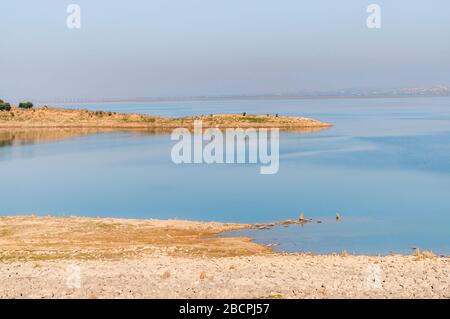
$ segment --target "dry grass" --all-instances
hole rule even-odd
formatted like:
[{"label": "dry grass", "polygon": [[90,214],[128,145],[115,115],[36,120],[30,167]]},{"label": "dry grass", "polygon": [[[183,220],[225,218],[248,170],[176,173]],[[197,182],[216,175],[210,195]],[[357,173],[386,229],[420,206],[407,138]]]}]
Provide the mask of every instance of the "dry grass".
[{"label": "dry grass", "polygon": [[175,256],[214,256],[218,257],[233,256],[243,256],[271,252],[268,248],[255,244],[249,238],[217,237],[220,232],[250,227],[250,225],[194,222],[170,220],[166,221],[89,218],[73,217],[0,217],[0,261],[36,261],[66,259],[78,259],[82,260],[136,258],[145,255],[161,254]]},{"label": "dry grass", "polygon": [[413,254],[416,258],[414,259],[417,260],[432,259],[437,257],[435,253],[431,251],[427,250],[421,252],[419,248],[415,248]]},{"label": "dry grass", "polygon": [[166,279],[170,278],[171,275],[169,271],[165,271],[161,276],[162,279]]}]

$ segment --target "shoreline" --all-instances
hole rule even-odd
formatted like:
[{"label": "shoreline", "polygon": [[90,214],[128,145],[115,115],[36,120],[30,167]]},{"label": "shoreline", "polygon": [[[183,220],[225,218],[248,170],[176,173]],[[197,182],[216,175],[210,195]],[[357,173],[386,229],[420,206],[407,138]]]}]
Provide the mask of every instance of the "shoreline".
[{"label": "shoreline", "polygon": [[[222,232],[256,227],[249,224],[233,224],[176,220],[160,220],[72,217],[1,216],[0,221],[0,278],[2,282],[0,297],[65,298],[279,298],[416,298],[420,297],[439,298],[450,298],[450,258],[424,254],[412,255],[366,256],[362,255],[317,255],[310,253],[286,253],[273,251],[270,247],[254,243],[251,238],[239,237],[219,237]],[[67,268],[70,264],[81,268],[81,285],[77,288],[67,286]],[[370,281],[374,274],[376,283]]]}]

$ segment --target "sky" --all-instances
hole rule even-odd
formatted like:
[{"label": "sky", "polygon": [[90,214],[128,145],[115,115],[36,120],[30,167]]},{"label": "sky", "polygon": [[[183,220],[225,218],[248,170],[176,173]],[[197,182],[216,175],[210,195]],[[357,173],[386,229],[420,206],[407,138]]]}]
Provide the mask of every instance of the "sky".
[{"label": "sky", "polygon": [[[413,86],[450,85],[450,0],[373,0],[369,1],[361,0],[156,0],[15,0],[0,2],[2,20],[0,31],[0,98],[16,100],[27,99],[47,100],[156,97],[243,94],[286,93],[304,91],[326,91],[347,88],[387,88]],[[368,5],[374,3],[381,6],[381,29],[369,29],[366,24]],[[79,4],[81,11],[81,29],[69,29],[66,24],[68,4]]]}]

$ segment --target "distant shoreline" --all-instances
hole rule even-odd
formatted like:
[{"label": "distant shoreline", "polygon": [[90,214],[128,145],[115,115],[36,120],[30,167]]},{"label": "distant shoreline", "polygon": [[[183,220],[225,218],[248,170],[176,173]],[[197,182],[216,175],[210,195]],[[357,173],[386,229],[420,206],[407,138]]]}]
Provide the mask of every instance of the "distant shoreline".
[{"label": "distant shoreline", "polygon": [[67,104],[99,104],[110,103],[114,104],[123,103],[143,103],[186,102],[217,101],[235,101],[258,100],[319,100],[342,99],[393,99],[416,98],[450,97],[450,93],[448,94],[443,94],[437,95],[433,94],[421,95],[374,95],[352,96],[331,95],[327,96],[276,96],[278,95],[270,96],[239,96],[217,97],[213,96],[209,97],[163,97],[134,99],[94,99],[72,100],[35,100],[39,103],[53,105],[58,104],[62,105]]}]

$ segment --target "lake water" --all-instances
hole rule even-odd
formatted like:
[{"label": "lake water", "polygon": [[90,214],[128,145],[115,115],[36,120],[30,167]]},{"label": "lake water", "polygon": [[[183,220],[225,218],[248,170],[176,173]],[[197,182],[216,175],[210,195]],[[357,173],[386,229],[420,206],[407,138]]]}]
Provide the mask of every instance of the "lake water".
[{"label": "lake water", "polygon": [[[306,116],[333,123],[334,127],[320,132],[308,134],[282,133],[280,137],[280,168],[277,175],[259,175],[259,164],[174,165],[169,154],[173,143],[168,135],[120,132],[83,135],[59,140],[45,140],[35,144],[31,138],[27,143],[0,143],[0,215],[37,214],[146,218],[174,218],[234,222],[267,222],[298,218],[301,211],[307,217],[323,221],[302,226],[278,227],[268,230],[249,230],[237,232],[265,243],[281,243],[275,249],[324,253],[345,250],[352,253],[383,254],[394,252],[410,253],[412,247],[431,249],[438,253],[450,254],[450,98],[286,100],[207,101],[135,103],[85,104],[84,108],[175,116],[217,113],[278,113],[282,115]],[[336,211],[342,215],[341,222],[334,221]],[[66,105],[73,108],[82,106]]]}]

